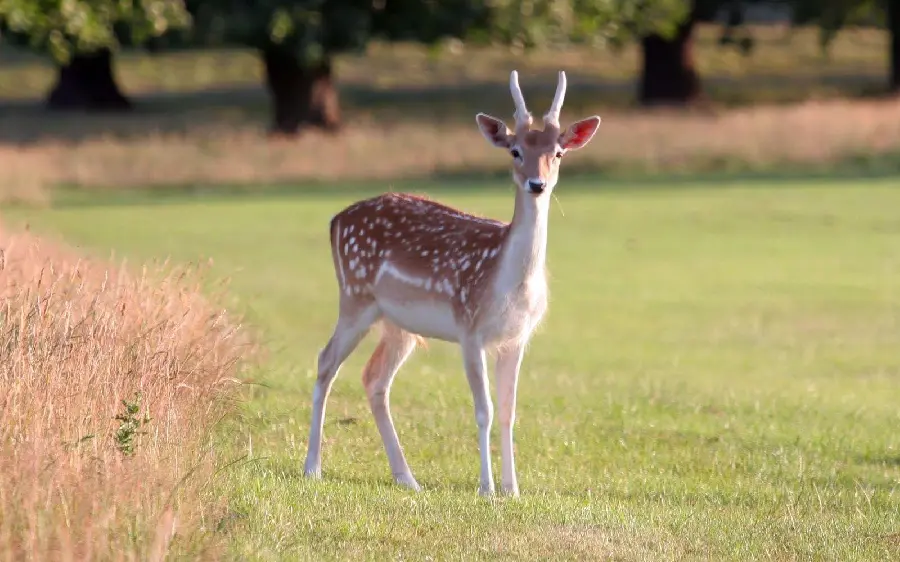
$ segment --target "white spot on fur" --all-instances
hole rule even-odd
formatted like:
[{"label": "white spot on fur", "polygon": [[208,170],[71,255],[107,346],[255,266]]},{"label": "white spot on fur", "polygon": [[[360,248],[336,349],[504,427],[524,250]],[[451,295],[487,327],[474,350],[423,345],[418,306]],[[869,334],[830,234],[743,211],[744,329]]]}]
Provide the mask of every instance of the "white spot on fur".
[{"label": "white spot on fur", "polygon": [[376,277],[376,283],[380,280],[383,275],[387,274],[396,279],[407,284],[417,287],[422,287],[425,283],[424,279],[407,274],[388,262],[384,261]]}]

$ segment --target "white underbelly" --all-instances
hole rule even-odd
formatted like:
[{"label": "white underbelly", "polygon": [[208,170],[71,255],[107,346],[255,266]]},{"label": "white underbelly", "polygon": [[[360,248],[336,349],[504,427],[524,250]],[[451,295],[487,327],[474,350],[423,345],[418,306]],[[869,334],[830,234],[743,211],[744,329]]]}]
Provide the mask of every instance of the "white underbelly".
[{"label": "white underbelly", "polygon": [[426,337],[452,342],[459,341],[459,328],[452,309],[450,305],[437,302],[424,301],[420,302],[399,302],[388,299],[376,297],[376,301],[385,318],[407,331]]}]

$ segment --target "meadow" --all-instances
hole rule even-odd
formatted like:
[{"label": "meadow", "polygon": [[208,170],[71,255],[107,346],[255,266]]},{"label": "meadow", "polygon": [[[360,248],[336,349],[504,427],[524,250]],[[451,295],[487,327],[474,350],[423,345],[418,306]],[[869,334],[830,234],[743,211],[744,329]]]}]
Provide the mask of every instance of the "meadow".
[{"label": "meadow", "polygon": [[[755,27],[752,56],[719,47],[717,26],[699,27],[695,54],[710,104],[691,111],[645,111],[632,106],[640,53],[634,45],[525,52],[447,42],[430,49],[415,45],[371,43],[364,53],[344,53],[335,61],[345,125],[339,136],[308,132],[293,140],[266,137],[267,105],[258,56],[247,49],[119,54],[115,74],[138,108],[128,115],[48,114],[39,105],[55,74],[45,58],[0,48],[0,354],[0,452],[0,559],[196,560],[398,559],[449,560],[887,560],[900,556],[900,453],[897,432],[900,224],[896,217],[900,102],[875,96],[886,81],[887,35],[876,29],[847,29],[823,52],[815,28]],[[472,119],[478,110],[510,118],[508,72],[516,67],[532,110],[547,107],[560,67],[570,76],[563,120],[599,113],[604,121],[591,146],[567,161],[550,220],[550,313],[530,346],[520,382],[516,443],[521,499],[477,497],[478,449],[472,402],[457,349],[435,341],[416,353],[399,374],[390,399],[402,445],[425,494],[414,495],[394,486],[359,378],[375,338],[365,340],[338,377],[326,416],[323,482],[302,478],[316,355],[334,327],[337,295],[328,244],[327,219],[354,199],[391,189],[421,192],[471,211],[508,219],[513,205],[507,157],[484,143]]]},{"label": "meadow", "polygon": [[896,395],[900,358],[896,352],[900,322],[900,194],[892,178],[614,181],[564,173],[552,210],[549,247],[551,309],[526,355],[519,390],[516,448],[522,498],[485,500],[477,496],[478,456],[473,407],[456,348],[436,342],[417,352],[399,374],[391,398],[395,422],[410,465],[426,492],[416,495],[394,487],[360,381],[361,368],[374,346],[370,336],[344,366],[331,397],[326,418],[323,482],[302,478],[315,359],[335,320],[337,294],[328,245],[327,219],[351,200],[390,188],[423,192],[471,211],[509,219],[513,189],[507,180],[342,183],[326,187],[254,189],[254,193],[84,194],[61,196],[47,208],[9,207],[1,215],[8,226],[28,226],[47,240],[61,238],[94,258],[126,257],[132,264],[169,257],[176,263],[207,262],[214,277],[230,279],[227,305],[256,329],[267,356],[246,378],[244,403],[214,430],[220,467],[203,501],[221,502],[225,511],[204,524],[232,559],[599,560],[886,560],[900,557],[900,444]]}]

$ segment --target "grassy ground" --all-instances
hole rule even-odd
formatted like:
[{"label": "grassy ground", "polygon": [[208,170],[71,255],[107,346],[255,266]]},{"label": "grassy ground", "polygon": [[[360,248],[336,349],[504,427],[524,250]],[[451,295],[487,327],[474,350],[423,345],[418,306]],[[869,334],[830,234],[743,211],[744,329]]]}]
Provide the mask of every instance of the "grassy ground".
[{"label": "grassy ground", "polygon": [[[83,200],[48,210],[7,210],[9,221],[28,220],[37,231],[57,232],[103,256],[111,249],[135,259],[168,256],[180,261],[213,258],[215,273],[231,276],[236,306],[262,329],[271,354],[240,416],[220,431],[221,449],[240,461],[220,473],[216,491],[228,503],[231,515],[218,524],[237,559],[545,559],[884,560],[900,556],[900,443],[896,394],[900,363],[896,348],[900,324],[900,225],[895,212],[900,200],[894,181],[871,180],[753,184],[612,185],[587,180],[563,181],[551,220],[549,259],[552,298],[549,316],[525,357],[516,439],[522,499],[489,501],[476,498],[478,462],[474,415],[456,349],[437,343],[414,356],[400,374],[391,397],[395,419],[411,468],[427,492],[415,496],[392,487],[384,453],[358,378],[373,341],[367,339],[345,366],[328,406],[323,482],[312,483],[301,478],[316,353],[333,328],[336,297],[327,241],[327,218],[362,192],[353,188],[253,197],[101,202]],[[509,187],[423,184],[428,193],[468,209],[506,218],[512,209]]]}]

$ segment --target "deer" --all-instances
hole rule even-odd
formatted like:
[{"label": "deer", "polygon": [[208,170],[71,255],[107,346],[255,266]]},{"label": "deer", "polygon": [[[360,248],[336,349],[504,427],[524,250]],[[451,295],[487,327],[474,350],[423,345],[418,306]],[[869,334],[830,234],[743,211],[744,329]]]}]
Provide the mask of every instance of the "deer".
[{"label": "deer", "polygon": [[375,324],[381,326],[381,338],[363,369],[362,381],[374,420],[380,434],[394,482],[417,492],[422,490],[411,471],[398,438],[389,405],[389,392],[397,372],[419,344],[434,339],[459,345],[464,370],[473,399],[480,458],[479,495],[495,495],[490,454],[490,434],[494,415],[487,370],[487,353],[496,353],[495,375],[499,416],[502,470],[501,493],[511,496],[519,495],[512,440],[518,380],[527,344],[549,306],[546,268],[549,198],[557,183],[562,156],[588,145],[602,121],[597,115],[576,122],[563,130],[559,120],[566,90],[566,74],[561,70],[551,107],[543,117],[543,129],[536,129],[519,85],[516,69],[510,74],[510,91],[515,105],[513,131],[502,120],[484,113],[476,114],[477,127],[490,144],[507,151],[512,160],[512,176],[516,189],[511,222],[477,216],[420,195],[390,192],[356,202],[337,213],[330,221],[330,244],[339,291],[338,318],[331,337],[318,356],[317,375],[312,394],[311,422],[304,475],[315,480],[321,478],[323,428],[327,399],[341,365]]}]

